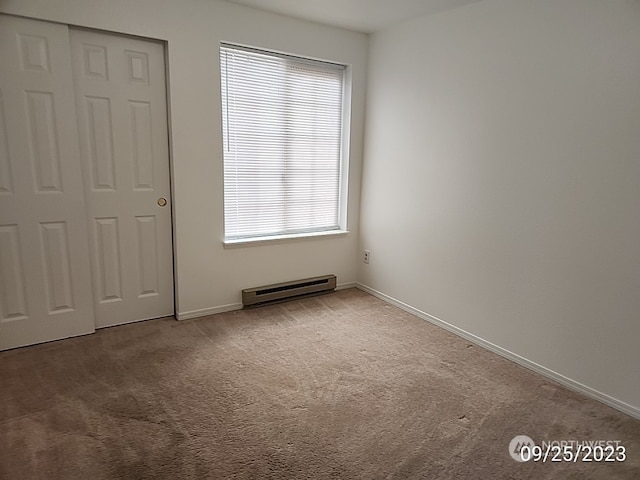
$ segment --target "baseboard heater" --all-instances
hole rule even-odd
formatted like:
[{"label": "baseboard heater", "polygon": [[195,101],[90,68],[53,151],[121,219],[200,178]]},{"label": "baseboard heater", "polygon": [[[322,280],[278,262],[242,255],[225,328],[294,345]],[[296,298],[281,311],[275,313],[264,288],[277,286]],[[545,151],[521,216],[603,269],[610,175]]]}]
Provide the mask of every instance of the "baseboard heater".
[{"label": "baseboard heater", "polygon": [[336,275],[324,275],[305,279],[280,283],[242,290],[242,301],[244,307],[250,307],[283,301],[306,296],[329,292],[336,288]]}]

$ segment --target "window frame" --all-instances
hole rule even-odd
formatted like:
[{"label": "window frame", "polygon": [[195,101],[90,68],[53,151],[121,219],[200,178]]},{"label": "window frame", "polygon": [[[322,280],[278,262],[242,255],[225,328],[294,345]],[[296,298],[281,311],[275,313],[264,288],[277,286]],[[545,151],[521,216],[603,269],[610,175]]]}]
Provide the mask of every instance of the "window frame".
[{"label": "window frame", "polygon": [[[222,198],[223,202],[222,215],[223,224],[222,241],[224,247],[231,247],[269,243],[278,243],[299,240],[309,239],[342,237],[349,233],[348,226],[349,168],[350,160],[351,108],[352,66],[343,62],[333,61],[310,56],[306,56],[223,41],[219,44],[219,55],[223,47],[269,55],[285,59],[289,58],[304,62],[319,62],[336,65],[343,67],[341,135],[338,164],[339,171],[338,192],[338,229],[320,229],[298,233],[282,233],[270,235],[257,235],[226,238],[226,203],[224,199],[224,174],[222,181]],[[225,120],[223,116],[222,77],[223,73],[220,57],[218,57],[218,66],[220,70],[220,102],[221,126]],[[225,152],[222,146],[222,171],[224,172]],[[223,129],[219,132],[221,136]]]}]

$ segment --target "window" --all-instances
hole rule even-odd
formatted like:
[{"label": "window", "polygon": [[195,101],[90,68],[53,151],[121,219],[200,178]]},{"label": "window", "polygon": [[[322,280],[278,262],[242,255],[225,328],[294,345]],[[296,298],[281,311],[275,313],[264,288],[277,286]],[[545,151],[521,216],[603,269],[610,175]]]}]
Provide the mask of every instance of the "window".
[{"label": "window", "polygon": [[223,44],[220,51],[223,119],[225,240],[230,241],[341,230],[344,204],[342,191],[343,95],[345,80],[345,66]]}]

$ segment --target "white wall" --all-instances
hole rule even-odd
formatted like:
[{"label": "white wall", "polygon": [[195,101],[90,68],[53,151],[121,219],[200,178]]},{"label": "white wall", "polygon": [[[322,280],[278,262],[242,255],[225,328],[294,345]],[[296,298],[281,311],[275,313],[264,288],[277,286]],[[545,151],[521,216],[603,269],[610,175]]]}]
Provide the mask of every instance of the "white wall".
[{"label": "white wall", "polygon": [[[1,12],[165,40],[168,44],[169,88],[171,117],[177,282],[177,310],[179,314],[201,313],[240,302],[240,289],[269,283],[335,272],[340,284],[356,281],[356,265],[367,45],[366,35],[300,21],[214,0],[28,0],[3,0],[0,4]],[[228,41],[346,63],[352,66],[353,84],[348,228],[352,232],[347,236],[229,249],[222,246],[223,230],[221,117],[218,49],[220,41]]]},{"label": "white wall", "polygon": [[371,249],[370,265],[360,264],[359,280],[368,286],[516,354],[640,410],[640,2],[633,0],[487,0],[448,12],[416,19],[370,37],[367,114],[361,219],[361,248]]}]

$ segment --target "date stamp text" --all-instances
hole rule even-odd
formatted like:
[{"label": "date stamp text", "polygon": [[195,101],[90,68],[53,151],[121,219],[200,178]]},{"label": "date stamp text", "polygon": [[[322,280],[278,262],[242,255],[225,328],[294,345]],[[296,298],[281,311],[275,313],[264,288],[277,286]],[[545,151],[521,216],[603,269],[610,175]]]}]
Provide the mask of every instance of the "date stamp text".
[{"label": "date stamp text", "polygon": [[512,439],[509,445],[509,452],[512,458],[519,462],[537,462],[541,463],[554,462],[569,462],[573,463],[582,462],[612,463],[625,461],[627,457],[627,450],[620,440],[544,440],[538,444],[526,435],[518,435]]}]

